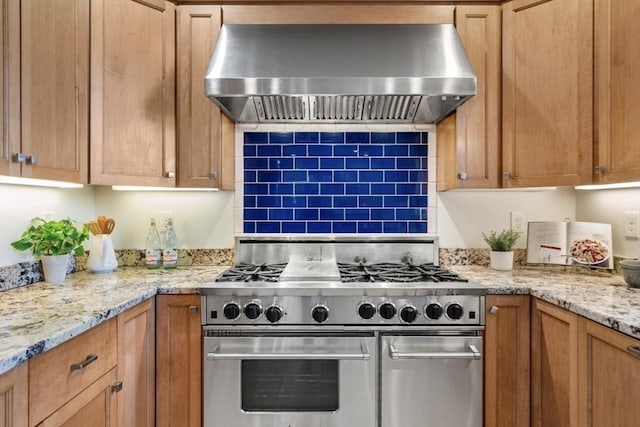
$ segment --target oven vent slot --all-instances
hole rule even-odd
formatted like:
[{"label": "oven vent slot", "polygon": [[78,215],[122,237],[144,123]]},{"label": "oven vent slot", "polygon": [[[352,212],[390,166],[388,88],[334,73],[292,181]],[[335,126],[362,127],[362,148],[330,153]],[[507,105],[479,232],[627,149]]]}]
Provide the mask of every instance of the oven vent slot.
[{"label": "oven vent slot", "polygon": [[258,116],[261,121],[303,120],[308,119],[307,98],[302,96],[284,96],[278,95],[276,96],[257,96],[253,97],[255,103]]},{"label": "oven vent slot", "polygon": [[415,117],[421,97],[419,96],[401,96],[382,95],[378,96],[367,96],[365,102],[365,106],[364,110],[365,114],[364,120],[384,120],[388,121],[401,120],[406,120],[411,121]]}]

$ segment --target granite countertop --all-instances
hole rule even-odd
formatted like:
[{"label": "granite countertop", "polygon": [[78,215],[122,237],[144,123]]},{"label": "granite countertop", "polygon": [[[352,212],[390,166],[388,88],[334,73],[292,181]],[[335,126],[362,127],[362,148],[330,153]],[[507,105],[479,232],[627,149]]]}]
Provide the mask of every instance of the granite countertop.
[{"label": "granite countertop", "polygon": [[[40,283],[0,292],[0,374],[47,350],[52,348],[157,294],[197,293],[200,287],[211,287],[216,276],[229,267],[225,266],[196,266],[167,271],[138,268],[118,268],[114,273],[92,274],[85,271],[69,275],[63,284]],[[620,276],[596,272],[567,272],[560,268],[522,268],[507,272],[500,272],[477,266],[453,266],[452,270],[487,287],[489,294],[530,294],[632,336],[640,339],[640,289],[628,289]]]}]

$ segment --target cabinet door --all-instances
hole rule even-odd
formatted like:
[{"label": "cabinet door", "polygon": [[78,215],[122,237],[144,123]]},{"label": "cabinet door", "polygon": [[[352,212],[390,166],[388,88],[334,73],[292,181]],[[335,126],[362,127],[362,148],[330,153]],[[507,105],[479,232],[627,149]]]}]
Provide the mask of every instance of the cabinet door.
[{"label": "cabinet door", "polygon": [[515,0],[503,6],[503,186],[512,187],[571,185],[587,183],[592,180],[593,152],[593,2],[589,0]]},{"label": "cabinet door", "polygon": [[161,0],[94,0],[91,4],[91,170],[90,183],[95,184],[116,184],[162,186],[175,186],[175,7],[172,2]]},{"label": "cabinet door", "polygon": [[118,394],[118,426],[153,427],[155,424],[155,309],[154,300],[150,299],[118,315],[117,324],[118,348],[118,360],[117,364],[118,380],[122,382],[123,388]]},{"label": "cabinet door", "polygon": [[485,335],[485,427],[528,427],[530,418],[529,402],[530,392],[530,295],[490,295],[485,298],[487,307]]},{"label": "cabinet door", "polygon": [[0,427],[27,427],[28,417],[28,363],[25,363],[7,372],[0,375]]},{"label": "cabinet door", "polygon": [[88,142],[89,0],[21,0],[21,91],[22,119],[21,151],[26,154],[27,160],[22,167],[22,176],[86,183],[88,172]]},{"label": "cabinet door", "polygon": [[638,29],[638,19],[640,15],[640,2],[633,0],[597,0],[595,11],[595,72],[596,138],[597,144],[595,177],[598,182],[607,183],[640,180],[640,145],[637,138],[640,131],[640,104],[638,100],[640,93],[638,82],[640,78],[640,33]]},{"label": "cabinet door", "polygon": [[20,152],[20,21],[20,2],[9,0],[0,0],[0,59],[2,63],[2,68],[0,74],[0,132],[0,174],[20,176],[21,170],[20,163],[13,161],[13,155]]},{"label": "cabinet door", "polygon": [[575,427],[579,425],[577,419],[578,374],[577,363],[578,358],[577,331],[578,316],[555,306],[534,298],[532,307],[531,342],[531,395],[532,427]]},{"label": "cabinet door", "polygon": [[501,43],[500,12],[499,6],[457,6],[455,14],[456,27],[477,77],[477,94],[456,110],[455,114],[450,116],[438,125],[438,190],[457,188],[496,188],[500,186],[500,50]]},{"label": "cabinet door", "polygon": [[201,426],[202,342],[202,331],[200,315],[200,295],[158,295],[156,299],[156,320],[157,324],[156,345],[157,360],[156,365],[156,418],[158,427],[197,427]]},{"label": "cabinet door", "polygon": [[588,320],[581,318],[579,322],[579,365],[580,389],[579,408],[580,426],[589,427],[630,427],[638,425],[640,418],[640,358],[640,341]]}]

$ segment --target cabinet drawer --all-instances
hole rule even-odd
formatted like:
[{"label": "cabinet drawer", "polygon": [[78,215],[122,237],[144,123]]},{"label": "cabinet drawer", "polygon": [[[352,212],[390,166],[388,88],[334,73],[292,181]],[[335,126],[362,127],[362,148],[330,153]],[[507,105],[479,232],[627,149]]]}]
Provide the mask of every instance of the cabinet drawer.
[{"label": "cabinet drawer", "polygon": [[116,319],[112,319],[55,348],[32,359],[29,365],[29,425],[33,426],[41,421],[102,376],[116,365],[117,356]]}]

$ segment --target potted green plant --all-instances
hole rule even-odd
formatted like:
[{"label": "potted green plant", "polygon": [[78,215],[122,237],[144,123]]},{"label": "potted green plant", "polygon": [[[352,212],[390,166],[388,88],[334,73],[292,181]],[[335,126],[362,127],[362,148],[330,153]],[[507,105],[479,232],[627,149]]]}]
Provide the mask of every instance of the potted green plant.
[{"label": "potted green plant", "polygon": [[490,267],[497,270],[511,270],[513,267],[513,248],[520,236],[518,232],[511,230],[504,230],[499,233],[495,231],[490,231],[489,234],[482,233],[484,240],[489,246],[491,250],[490,255]]},{"label": "potted green plant", "polygon": [[79,230],[70,218],[46,221],[40,217],[32,218],[30,227],[25,230],[17,241],[12,242],[11,246],[17,250],[24,251],[29,251],[37,258],[41,258],[45,282],[58,283],[64,281],[70,253],[79,256],[84,254],[83,242],[89,238],[88,226],[86,224]]}]

